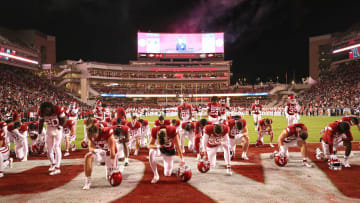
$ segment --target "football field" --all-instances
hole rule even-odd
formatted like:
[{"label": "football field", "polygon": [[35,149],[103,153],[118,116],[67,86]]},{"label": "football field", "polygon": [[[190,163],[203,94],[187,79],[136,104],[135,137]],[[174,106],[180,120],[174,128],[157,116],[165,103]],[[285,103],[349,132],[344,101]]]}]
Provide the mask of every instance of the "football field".
[{"label": "football field", "polygon": [[[338,120],[342,117],[315,116],[302,116],[300,119],[300,123],[303,123],[307,127],[309,132],[309,136],[306,142],[319,142],[320,137],[322,136],[320,133],[321,130],[330,123],[334,121]],[[277,139],[280,134],[286,127],[286,121],[285,116],[262,116],[262,118],[270,118],[273,120],[273,124],[274,138],[273,143],[277,143]],[[247,126],[249,131],[250,143],[253,144],[257,141],[257,133],[254,128],[254,122],[252,116],[247,115],[242,117],[247,121]],[[82,146],[80,144],[84,137],[84,121],[80,119],[77,123],[77,136],[76,140],[77,148],[79,148]],[[356,126],[351,127],[355,142],[360,140],[360,133]],[[156,116],[142,117],[141,118],[149,121],[150,128],[152,128],[154,124],[154,121],[159,118]],[[269,136],[264,136],[264,143],[269,143]],[[176,117],[168,117],[165,119],[179,119]]]},{"label": "football field", "polygon": [[[319,143],[309,143],[308,148],[308,161],[315,167],[309,168],[302,165],[302,158],[299,148],[291,148],[287,165],[283,167],[278,167],[270,156],[276,149],[268,146],[260,147],[250,146],[247,152],[248,160],[241,159],[242,147],[238,144],[235,156],[231,162],[232,176],[226,175],[226,165],[222,151],[217,154],[216,166],[211,168],[207,173],[202,173],[197,169],[198,161],[195,154],[187,149],[184,154],[185,164],[191,168],[192,176],[188,182],[181,182],[176,175],[180,161],[179,156],[174,156],[173,176],[164,176],[164,163],[162,157],[156,157],[156,164],[160,177],[158,184],[150,184],[154,174],[149,162],[149,149],[141,148],[139,154],[135,156],[131,153],[129,159],[129,165],[125,167],[122,173],[122,183],[116,187],[112,187],[106,179],[104,167],[99,163],[93,163],[92,184],[90,191],[82,191],[85,177],[83,162],[88,149],[81,149],[80,144],[84,136],[83,120],[79,120],[77,128],[77,144],[78,149],[62,159],[61,166],[61,174],[54,176],[49,175],[49,162],[46,155],[30,156],[28,162],[15,161],[12,168],[5,168],[5,175],[0,182],[0,202],[158,202],[194,202],[198,203],[221,202],[359,202],[360,196],[360,157],[359,132],[356,127],[352,129],[354,139],[350,161],[351,167],[336,171],[330,170],[327,162],[315,158],[316,147],[321,147]],[[338,117],[302,117],[301,121],[309,128],[309,142],[319,142],[320,130],[333,121],[338,120]],[[286,125],[285,117],[268,117],[273,119],[273,125],[275,137],[274,142]],[[252,145],[257,139],[253,121],[251,116],[244,116],[247,121]],[[340,147],[337,154],[340,160],[343,160],[344,149]],[[144,118],[150,121],[151,128],[157,116]],[[269,137],[267,136],[264,143],[268,143]],[[120,161],[119,166],[125,163]]]}]

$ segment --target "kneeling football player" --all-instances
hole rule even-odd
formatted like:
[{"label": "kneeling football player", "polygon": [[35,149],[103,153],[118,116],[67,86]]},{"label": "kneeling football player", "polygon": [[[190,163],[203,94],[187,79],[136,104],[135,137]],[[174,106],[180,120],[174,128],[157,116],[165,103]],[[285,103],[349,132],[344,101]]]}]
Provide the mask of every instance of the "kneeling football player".
[{"label": "kneeling football player", "polygon": [[206,125],[202,145],[203,152],[207,152],[207,156],[204,157],[210,161],[211,167],[215,167],[216,165],[216,155],[219,147],[222,147],[224,152],[224,159],[226,163],[227,167],[227,172],[225,172],[229,175],[232,175],[231,166],[230,155],[229,132],[229,127],[223,124],[213,124],[209,125]]},{"label": "kneeling football player", "polygon": [[280,151],[280,153],[279,151],[280,156],[289,158],[289,154],[288,149],[290,147],[300,147],[301,149],[301,154],[303,159],[302,164],[307,167],[311,168],[312,166],[311,164],[307,162],[307,145],[306,140],[308,136],[308,131],[305,125],[300,123],[298,124],[294,124],[290,125],[285,129],[283,130],[278,139],[278,143]]},{"label": "kneeling football player", "polygon": [[110,127],[102,128],[94,124],[87,127],[87,131],[89,146],[89,152],[84,156],[85,161],[84,168],[86,178],[85,183],[83,189],[86,190],[90,189],[91,183],[92,163],[94,159],[98,162],[102,163],[105,162],[106,172],[106,177],[107,179],[111,176],[113,172],[116,172],[117,168],[117,160],[115,156],[116,152],[115,140],[113,134],[113,128]]},{"label": "kneeling football player", "polygon": [[228,125],[230,129],[229,139],[230,143],[230,157],[234,156],[235,157],[236,148],[236,144],[240,141],[243,145],[243,150],[241,158],[245,160],[246,160],[250,159],[247,156],[247,152],[249,145],[248,129],[246,125],[246,121],[247,120],[238,118],[235,120],[236,119],[231,119],[228,121]]},{"label": "kneeling football player", "polygon": [[164,165],[164,176],[171,176],[173,168],[173,157],[175,154],[175,146],[181,161],[179,166],[184,166],[185,164],[179,142],[179,138],[176,132],[176,126],[157,126],[152,128],[150,141],[148,146],[149,150],[149,162],[154,175],[153,179],[152,179],[151,183],[157,183],[159,179],[159,176],[157,168],[156,160],[156,156],[162,156]]},{"label": "kneeling football player", "polygon": [[325,129],[325,133],[322,137],[322,152],[318,147],[316,150],[316,158],[319,159],[323,158],[322,159],[331,161],[331,159],[333,160],[337,160],[336,153],[336,148],[342,146],[346,147],[345,148],[345,153],[343,165],[346,167],[350,167],[349,161],[349,157],[352,149],[352,142],[353,138],[352,134],[350,130],[350,126],[348,122],[344,122],[336,121],[327,126]]}]

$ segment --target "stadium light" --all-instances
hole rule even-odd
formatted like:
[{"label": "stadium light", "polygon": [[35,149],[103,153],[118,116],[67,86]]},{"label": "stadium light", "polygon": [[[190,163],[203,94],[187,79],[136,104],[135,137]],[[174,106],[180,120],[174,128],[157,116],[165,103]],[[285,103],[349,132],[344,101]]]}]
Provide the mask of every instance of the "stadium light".
[{"label": "stadium light", "polygon": [[337,49],[332,52],[333,54],[348,50],[350,50],[357,47],[360,47],[360,44],[354,44],[356,45],[348,46],[343,48]]},{"label": "stadium light", "polygon": [[28,59],[23,57],[16,56],[2,52],[0,52],[0,56],[3,56],[17,60],[29,63],[32,63],[38,65],[38,62],[33,60]]}]

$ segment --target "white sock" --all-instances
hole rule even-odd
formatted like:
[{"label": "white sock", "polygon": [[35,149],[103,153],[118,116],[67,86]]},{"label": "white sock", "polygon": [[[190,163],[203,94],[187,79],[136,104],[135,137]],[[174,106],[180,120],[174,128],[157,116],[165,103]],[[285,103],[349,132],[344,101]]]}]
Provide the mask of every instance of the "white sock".
[{"label": "white sock", "polygon": [[126,162],[128,162],[128,158],[126,156],[125,161]]},{"label": "white sock", "polygon": [[246,152],[242,152],[242,157],[246,156]]}]

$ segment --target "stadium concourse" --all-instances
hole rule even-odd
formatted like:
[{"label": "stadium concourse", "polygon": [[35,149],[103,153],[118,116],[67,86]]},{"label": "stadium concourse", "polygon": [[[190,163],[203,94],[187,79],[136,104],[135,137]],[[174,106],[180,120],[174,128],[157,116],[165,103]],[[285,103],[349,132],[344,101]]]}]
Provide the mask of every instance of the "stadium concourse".
[{"label": "stadium concourse", "polygon": [[[27,161],[17,158],[14,152],[10,153],[13,159],[12,168],[4,168],[4,176],[0,182],[0,200],[6,202],[107,202],[111,201],[120,202],[126,201],[141,202],[166,202],[170,201],[181,202],[242,202],[263,201],[310,202],[308,201],[359,202],[360,196],[360,151],[358,129],[352,128],[354,139],[350,159],[351,167],[343,167],[340,171],[330,170],[328,163],[317,159],[317,149],[322,147],[319,142],[320,132],[326,125],[340,118],[324,116],[314,117],[300,116],[300,121],[308,127],[309,142],[307,152],[307,162],[314,167],[306,167],[300,148],[290,148],[288,161],[285,167],[278,166],[271,157],[275,150],[281,150],[277,144],[278,137],[287,126],[285,115],[288,107],[282,105],[272,106],[263,103],[264,99],[259,102],[265,106],[261,116],[272,118],[275,148],[268,145],[257,146],[253,144],[258,140],[252,116],[256,112],[250,105],[255,101],[240,103],[232,103],[227,111],[231,116],[240,115],[246,122],[242,121],[241,127],[247,125],[249,132],[250,145],[245,159],[243,155],[243,146],[237,145],[231,164],[232,176],[228,172],[228,164],[224,152],[217,152],[216,166],[211,166],[207,173],[201,173],[198,169],[198,159],[194,149],[185,148],[184,159],[175,156],[173,172],[170,176],[163,176],[166,167],[160,157],[153,160],[158,167],[160,178],[156,184],[150,184],[154,179],[152,164],[148,149],[144,145],[136,154],[131,150],[127,167],[121,159],[122,183],[116,187],[111,187],[102,165],[93,163],[91,190],[87,191],[82,190],[86,176],[84,172],[84,158],[88,153],[88,149],[79,149],[84,137],[84,120],[79,120],[76,127],[76,141],[77,149],[64,157],[61,163],[61,173],[49,175],[49,160],[45,154],[30,153]],[[22,122],[39,119],[38,110],[44,101],[48,101],[72,111],[74,98],[62,90],[54,87],[47,77],[41,76],[36,72],[12,67],[1,69],[1,114],[2,120],[17,120]],[[350,112],[357,113],[359,94],[357,83],[359,76],[350,68],[345,70],[347,74],[356,75],[343,83],[332,86],[335,97],[344,98],[338,103],[333,101],[323,87],[306,90],[315,98],[320,95],[319,103],[314,103],[302,94],[296,99],[304,108],[320,105],[327,112],[333,108],[344,109],[332,115],[344,116],[347,112],[343,110],[349,108]],[[167,119],[177,118],[178,112],[176,105],[165,106],[157,104],[139,103],[129,103],[124,105],[125,113],[130,124],[134,114],[144,119],[148,119],[151,127],[162,113],[158,111],[166,110]],[[84,118],[101,113],[99,119],[113,116],[120,104],[104,99],[102,105],[98,102],[93,106],[77,102],[79,110],[75,117]],[[188,182],[181,182],[176,175],[179,166],[184,161],[191,168],[192,176]],[[334,70],[324,74],[322,82],[329,85],[333,75],[339,73]],[[208,118],[208,106],[202,105],[201,112],[197,106],[197,117]],[[345,147],[339,147],[337,155],[342,162],[345,154]],[[353,96],[348,102],[345,97],[348,94]],[[144,109],[150,113],[144,117]],[[100,128],[105,122],[99,121]],[[266,135],[265,142],[270,139]],[[57,112],[59,117],[62,112]],[[72,117],[71,112],[67,116]]]}]

